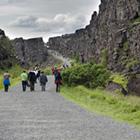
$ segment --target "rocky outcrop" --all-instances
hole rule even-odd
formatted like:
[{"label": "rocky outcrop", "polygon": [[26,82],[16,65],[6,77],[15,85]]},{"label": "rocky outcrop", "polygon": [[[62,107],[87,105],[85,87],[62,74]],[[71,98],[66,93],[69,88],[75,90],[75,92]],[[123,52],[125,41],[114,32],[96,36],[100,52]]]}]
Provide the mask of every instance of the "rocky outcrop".
[{"label": "rocky outcrop", "polygon": [[12,41],[13,43],[14,49],[15,47],[16,55],[17,59],[20,60],[21,64],[24,65],[45,65],[45,63],[47,63],[48,52],[46,47],[45,46],[42,38],[34,38],[26,40],[25,40],[22,38],[18,38]]},{"label": "rocky outcrop", "polygon": [[136,76],[130,79],[128,85],[128,90],[135,95],[136,95],[140,96],[140,75],[136,75]]},{"label": "rocky outcrop", "polygon": [[[133,65],[138,63],[140,59],[140,39],[139,41],[140,35],[140,4],[139,0],[101,0],[101,3],[99,7],[99,13],[95,12],[93,14],[90,23],[86,28],[77,30],[74,34],[64,35],[60,37],[50,38],[47,44],[51,49],[56,50],[63,54],[65,56],[73,57],[74,56],[79,56],[79,53],[84,53],[84,56],[87,61],[93,60],[93,59],[97,61],[97,62],[101,62],[102,59],[107,59],[106,63],[109,69],[115,71],[119,71],[121,72],[125,70],[129,71],[129,70]],[[104,57],[107,56],[106,58]]]},{"label": "rocky outcrop", "polygon": [[126,96],[127,94],[128,96],[128,93],[124,87],[120,84],[116,83],[112,81],[109,81],[107,85],[106,86],[106,90],[110,91],[114,93],[114,92],[117,93],[121,93]]},{"label": "rocky outcrop", "polygon": [[14,54],[14,51],[10,40],[5,36],[5,32],[4,31],[0,29],[0,68],[2,69],[11,67],[16,61]]}]

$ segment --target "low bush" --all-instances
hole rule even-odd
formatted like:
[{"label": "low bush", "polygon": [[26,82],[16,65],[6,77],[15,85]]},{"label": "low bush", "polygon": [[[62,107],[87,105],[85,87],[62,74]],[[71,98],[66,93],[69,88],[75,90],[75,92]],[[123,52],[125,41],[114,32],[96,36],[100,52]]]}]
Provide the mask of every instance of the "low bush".
[{"label": "low bush", "polygon": [[81,65],[79,64],[75,66],[74,66],[63,71],[62,74],[63,79],[64,83],[70,86],[83,85],[89,88],[104,87],[107,82],[110,76],[110,74],[108,70],[102,65],[98,64],[85,64]]}]

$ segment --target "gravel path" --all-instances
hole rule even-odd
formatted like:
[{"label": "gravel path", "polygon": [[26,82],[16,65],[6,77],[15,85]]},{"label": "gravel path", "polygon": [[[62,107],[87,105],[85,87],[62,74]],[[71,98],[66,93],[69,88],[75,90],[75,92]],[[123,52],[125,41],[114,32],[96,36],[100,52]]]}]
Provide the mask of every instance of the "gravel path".
[{"label": "gravel path", "polygon": [[109,118],[97,115],[89,112],[70,102],[65,100],[60,94],[56,93],[54,89],[53,78],[49,76],[49,82],[47,85],[47,92],[40,92],[40,88],[38,84],[35,92],[26,91],[24,94],[21,90],[21,86],[16,86],[18,87],[11,88],[9,93],[0,92],[0,140],[140,140],[140,131],[135,130],[133,127],[126,124],[116,122]]}]

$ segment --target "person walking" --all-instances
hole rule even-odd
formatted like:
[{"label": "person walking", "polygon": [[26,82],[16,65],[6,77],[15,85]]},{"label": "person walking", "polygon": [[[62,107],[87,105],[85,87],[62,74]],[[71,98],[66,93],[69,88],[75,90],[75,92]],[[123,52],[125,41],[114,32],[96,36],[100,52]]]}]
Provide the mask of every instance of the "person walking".
[{"label": "person walking", "polygon": [[22,85],[22,89],[24,93],[26,90],[27,85],[28,87],[28,73],[27,75],[26,71],[23,71],[21,74]]},{"label": "person walking", "polygon": [[54,70],[55,70],[54,66],[52,66],[51,71],[52,71],[52,75],[54,75]]},{"label": "person walking", "polygon": [[30,71],[28,75],[28,79],[30,83],[30,91],[34,91],[35,90],[36,76],[36,75],[34,71]]},{"label": "person walking", "polygon": [[43,91],[45,91],[46,87],[46,83],[48,82],[48,78],[47,77],[42,70],[40,77],[40,82],[42,92]]},{"label": "person walking", "polygon": [[62,79],[60,71],[56,68],[55,67],[54,74],[55,81],[56,87],[56,92],[60,92],[60,86],[62,83]]},{"label": "person walking", "polygon": [[6,71],[3,76],[3,80],[4,90],[5,92],[9,92],[8,91],[10,84],[10,73],[9,75],[8,71]]}]

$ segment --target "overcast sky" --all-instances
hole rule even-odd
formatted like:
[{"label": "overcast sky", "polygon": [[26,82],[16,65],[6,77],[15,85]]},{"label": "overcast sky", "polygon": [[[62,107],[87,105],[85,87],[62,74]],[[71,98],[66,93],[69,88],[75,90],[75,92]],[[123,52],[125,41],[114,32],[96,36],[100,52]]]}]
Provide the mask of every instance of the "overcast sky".
[{"label": "overcast sky", "polygon": [[44,41],[46,41],[50,37],[74,32],[75,30],[80,28],[85,27],[85,25],[89,24],[93,11],[98,11],[98,6],[100,2],[100,0],[0,0],[0,28],[4,30],[5,31],[7,36],[12,39],[18,37],[30,38],[37,37],[43,37]]}]

